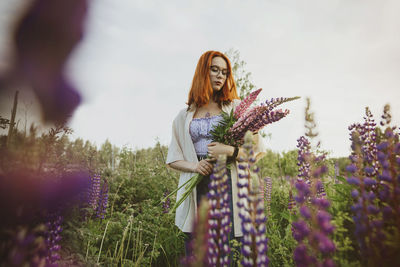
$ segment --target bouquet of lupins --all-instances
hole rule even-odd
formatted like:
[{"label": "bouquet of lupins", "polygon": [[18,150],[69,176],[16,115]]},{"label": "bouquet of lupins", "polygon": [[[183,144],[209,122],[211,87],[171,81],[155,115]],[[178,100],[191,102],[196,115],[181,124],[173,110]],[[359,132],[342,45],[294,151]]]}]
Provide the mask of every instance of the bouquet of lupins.
[{"label": "bouquet of lupins", "polygon": [[[289,98],[279,97],[281,98],[273,98],[259,105],[250,107],[257,98],[262,89],[261,88],[251,93],[244,99],[240,103],[235,109],[228,113],[226,112],[222,112],[222,120],[211,132],[213,137],[213,141],[237,147],[243,144],[245,133],[249,131],[256,133],[265,126],[274,122],[276,122],[285,117],[289,114],[289,110],[275,109],[278,106],[284,103],[298,99],[298,96]],[[185,191],[179,200],[178,200],[170,211],[170,213],[174,212],[192,192],[195,187],[199,184],[203,177],[201,174],[196,174],[166,197],[162,200],[164,201],[185,186]]]}]

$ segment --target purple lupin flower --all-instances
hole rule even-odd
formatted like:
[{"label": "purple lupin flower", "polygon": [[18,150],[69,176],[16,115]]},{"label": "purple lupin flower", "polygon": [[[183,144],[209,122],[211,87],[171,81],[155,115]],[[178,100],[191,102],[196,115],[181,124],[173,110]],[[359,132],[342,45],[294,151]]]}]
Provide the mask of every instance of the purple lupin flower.
[{"label": "purple lupin flower", "polygon": [[1,266],[46,266],[46,260],[47,250],[43,236],[43,232],[45,229],[44,224],[33,227],[19,225],[14,230],[3,231],[2,236],[2,251]]},{"label": "purple lupin flower", "polygon": [[263,192],[264,194],[264,200],[267,211],[267,215],[270,216],[271,216],[271,203],[272,185],[272,179],[269,177],[265,177],[264,180],[265,185],[264,188]]},{"label": "purple lupin flower", "polygon": [[236,108],[234,112],[234,116],[237,120],[238,119],[243,115],[253,102],[254,102],[261,91],[262,90],[261,88],[257,90],[250,93],[246,98],[242,100],[238,106]]},{"label": "purple lupin flower", "polygon": [[252,132],[247,132],[245,138],[245,142],[243,146],[245,153],[245,158],[241,158],[239,163],[238,195],[239,199],[238,204],[242,227],[243,237],[242,252],[243,256],[242,265],[246,267],[253,266],[267,266],[269,261],[267,254],[267,239],[265,234],[266,230],[266,220],[262,198],[259,191],[260,186],[258,173],[259,169],[255,165],[255,160],[252,142]]},{"label": "purple lupin flower", "polygon": [[375,262],[375,264],[378,264],[380,256],[378,251],[382,251],[383,242],[385,237],[382,231],[382,224],[377,222],[381,216],[381,211],[376,205],[376,198],[377,194],[376,187],[377,181],[375,177],[377,173],[378,167],[377,159],[382,158],[377,154],[376,135],[376,128],[370,112],[368,108],[366,108],[365,124],[354,124],[349,127],[352,143],[351,147],[353,151],[350,157],[351,163],[345,168],[348,173],[347,182],[353,186],[352,195],[354,202],[351,208],[353,214],[353,220],[355,224],[355,235],[358,241],[360,247],[360,251],[364,264]]},{"label": "purple lupin flower", "polygon": [[[359,136],[360,147],[361,153],[357,156],[362,156],[362,161],[363,165],[358,167],[366,168],[365,174],[370,177],[375,175],[375,173],[377,170],[377,158],[376,135],[376,124],[373,118],[373,116],[368,107],[367,107],[365,112],[364,123],[362,124],[357,123],[350,126],[349,127],[350,132],[357,132]],[[357,144],[353,144],[352,146],[353,152],[355,150],[353,147]]]},{"label": "purple lupin flower", "polygon": [[60,260],[60,256],[58,252],[61,248],[59,243],[61,239],[62,226],[63,218],[59,211],[54,211],[56,212],[47,213],[45,226],[46,226],[45,238],[45,242],[47,250],[46,260],[47,264],[55,265],[58,260]]},{"label": "purple lupin flower", "polygon": [[73,173],[68,173],[58,178],[50,177],[37,177],[35,173],[19,170],[18,172],[8,173],[4,175],[0,175],[0,208],[2,216],[0,220],[0,227],[12,226],[30,223],[34,223],[38,212],[45,210],[55,210],[62,204],[68,204],[67,207],[72,206],[82,192],[86,191],[88,187],[88,174],[79,172]]},{"label": "purple lupin flower", "polygon": [[209,217],[210,211],[209,200],[204,196],[200,202],[196,219],[193,226],[194,231],[192,235],[193,237],[189,245],[190,254],[185,257],[181,260],[181,265],[188,267],[201,267],[216,266],[209,264],[209,260],[207,255],[209,251]]},{"label": "purple lupin flower", "polygon": [[330,214],[326,210],[330,204],[328,200],[321,196],[321,190],[322,186],[321,177],[327,172],[327,168],[322,163],[324,156],[316,156],[311,152],[309,142],[305,137],[298,138],[299,155],[298,159],[299,173],[299,177],[295,185],[297,192],[295,199],[299,206],[300,219],[292,223],[292,233],[294,238],[298,243],[293,255],[296,266],[335,266],[331,258],[335,250],[335,245],[329,237],[333,232],[334,228],[330,222],[331,218]]},{"label": "purple lupin flower", "polygon": [[29,87],[33,89],[42,107],[44,119],[52,121],[65,121],[79,104],[81,100],[79,93],[65,78],[64,72],[66,63],[73,50],[82,38],[84,29],[84,22],[86,17],[88,6],[88,0],[53,1],[49,0],[33,0],[30,6],[17,23],[15,29],[13,38],[15,55],[14,56],[10,73],[6,75],[5,82],[11,85],[25,85],[22,87]]},{"label": "purple lupin flower", "polygon": [[[162,205],[163,213],[168,213],[170,208],[170,203],[171,201],[169,197],[163,202],[162,201]],[[169,191],[167,189],[163,194],[164,198],[168,196],[169,195]]]},{"label": "purple lupin flower", "polygon": [[302,136],[297,140],[298,154],[298,160],[297,164],[299,168],[298,171],[298,178],[303,180],[308,181],[310,177],[310,165],[309,160],[306,160],[310,157],[311,153],[311,145],[307,138],[303,136]]},{"label": "purple lupin flower", "polygon": [[229,266],[229,255],[230,251],[229,242],[229,235],[231,230],[230,217],[230,203],[228,191],[229,189],[226,165],[226,156],[222,154],[214,165],[213,173],[210,175],[209,191],[207,195],[209,202],[210,209],[209,212],[209,226],[208,251],[207,255],[209,264],[212,266]]},{"label": "purple lupin flower", "polygon": [[[400,261],[399,251],[400,251],[400,169],[400,129],[390,125],[391,120],[390,105],[385,105],[382,117],[381,126],[386,127],[380,137],[380,143],[376,145],[377,150],[378,170],[376,174],[377,180],[368,181],[370,187],[377,194],[378,205],[369,205],[367,209],[369,213],[373,214],[371,222],[372,226],[382,231],[377,232],[377,237],[378,241],[373,240],[374,243],[380,244],[377,263],[378,262],[388,266],[393,266]],[[382,242],[383,239],[387,242]]]},{"label": "purple lupin flower", "polygon": [[101,178],[99,174],[94,174],[90,179],[90,185],[88,193],[89,194],[88,201],[89,207],[90,207],[94,210],[92,211],[96,211],[100,194],[100,188]]},{"label": "purple lupin flower", "polygon": [[108,183],[108,182],[105,178],[103,182],[103,183],[99,196],[97,208],[96,213],[96,217],[99,218],[104,219],[105,213],[106,215],[106,211],[108,204],[108,188],[109,190]]}]

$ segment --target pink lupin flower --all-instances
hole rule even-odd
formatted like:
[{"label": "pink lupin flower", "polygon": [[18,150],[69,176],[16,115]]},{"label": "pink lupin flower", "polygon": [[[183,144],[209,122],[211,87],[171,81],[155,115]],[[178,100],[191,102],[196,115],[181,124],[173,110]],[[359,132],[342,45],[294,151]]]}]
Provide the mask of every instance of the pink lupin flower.
[{"label": "pink lupin flower", "polygon": [[239,106],[237,106],[234,112],[234,117],[237,119],[239,119],[246,111],[249,107],[256,99],[260,92],[261,92],[262,88],[259,89],[251,93],[244,99],[240,102]]},{"label": "pink lupin flower", "polygon": [[229,130],[229,132],[235,141],[242,145],[244,136],[247,131],[257,132],[265,126],[274,122],[278,121],[283,118],[289,114],[289,110],[284,110],[280,109],[276,110],[271,110],[269,106],[256,106],[247,111]]}]

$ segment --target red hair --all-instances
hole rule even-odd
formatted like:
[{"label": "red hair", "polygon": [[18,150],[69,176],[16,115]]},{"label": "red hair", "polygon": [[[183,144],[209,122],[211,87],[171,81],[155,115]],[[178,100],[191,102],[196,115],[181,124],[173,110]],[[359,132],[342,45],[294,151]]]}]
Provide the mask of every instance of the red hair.
[{"label": "red hair", "polygon": [[[215,101],[220,105],[230,103],[234,99],[239,99],[237,92],[236,85],[231,72],[232,72],[231,64],[229,60],[223,53],[216,51],[206,51],[200,58],[197,65],[189,94],[188,101],[188,108],[190,108],[191,104],[195,104],[198,108],[203,106],[209,103],[210,98],[215,97]],[[214,57],[222,57],[226,61],[227,65],[228,74],[225,82],[221,90],[216,93],[215,96],[213,95],[213,89],[211,85],[209,72],[210,70],[211,62]]]}]

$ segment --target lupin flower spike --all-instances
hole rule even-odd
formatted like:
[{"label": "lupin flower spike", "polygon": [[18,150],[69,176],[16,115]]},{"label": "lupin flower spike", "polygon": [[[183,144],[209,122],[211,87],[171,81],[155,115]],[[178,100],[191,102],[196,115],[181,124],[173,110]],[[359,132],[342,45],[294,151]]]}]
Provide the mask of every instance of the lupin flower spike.
[{"label": "lupin flower spike", "polygon": [[109,190],[108,186],[108,182],[105,178],[99,195],[97,210],[96,215],[99,218],[104,219],[105,213],[106,215],[106,211],[108,204],[108,190]]},{"label": "lupin flower spike", "polygon": [[266,230],[266,220],[262,198],[259,191],[259,184],[258,167],[255,166],[255,159],[252,142],[253,133],[247,132],[244,138],[245,142],[243,146],[245,154],[245,157],[240,160],[239,167],[238,192],[239,200],[238,204],[239,210],[239,215],[242,221],[243,242],[242,247],[242,252],[243,256],[242,265],[246,267],[254,266],[268,266],[269,260],[267,256],[267,239],[265,234]]},{"label": "lupin flower spike", "polygon": [[181,262],[183,266],[190,267],[206,267],[210,266],[207,255],[209,250],[209,214],[210,208],[208,199],[204,196],[200,202],[196,220],[195,220],[193,228],[194,229],[193,238],[189,245],[190,254],[185,257]]},{"label": "lupin flower spike", "polygon": [[271,203],[272,185],[272,178],[270,177],[265,177],[264,180],[265,185],[264,192],[264,200],[266,207],[267,211],[267,215],[270,216],[271,216]]},{"label": "lupin flower spike", "polygon": [[210,178],[208,197],[210,209],[209,214],[209,227],[208,250],[208,261],[211,266],[229,266],[229,255],[230,251],[229,242],[229,235],[231,231],[230,212],[230,204],[228,191],[229,189],[226,165],[226,155],[221,155],[217,160],[212,174]]},{"label": "lupin flower spike", "polygon": [[254,102],[261,91],[262,90],[261,88],[257,90],[250,93],[246,98],[242,100],[238,106],[236,108],[234,112],[234,116],[237,120],[238,119],[243,115],[253,102]]},{"label": "lupin flower spike", "polygon": [[297,190],[297,194],[295,198],[299,206],[299,212],[301,217],[296,221],[292,223],[292,232],[294,239],[299,243],[294,252],[294,260],[297,266],[334,266],[334,261],[330,258],[335,250],[335,246],[328,236],[334,229],[330,222],[330,215],[326,211],[330,204],[328,200],[321,196],[323,186],[320,178],[327,170],[326,166],[319,164],[324,158],[324,156],[315,156],[310,150],[310,144],[306,137],[300,137],[298,141],[299,155],[298,159],[299,173],[299,177],[295,185]]},{"label": "lupin flower spike", "polygon": [[354,186],[351,194],[354,199],[354,203],[351,208],[354,215],[353,220],[355,224],[355,234],[359,244],[361,253],[363,260],[363,264],[371,263],[374,265],[381,262],[383,249],[383,241],[385,238],[382,227],[381,215],[382,211],[377,206],[376,193],[379,193],[378,197],[385,196],[385,187],[384,182],[379,183],[376,177],[378,173],[379,159],[383,158],[382,153],[377,152],[381,146],[376,144],[376,125],[368,108],[366,108],[366,114],[363,124],[354,124],[349,127],[352,143],[351,147],[353,151],[350,157],[351,164],[346,167],[348,173],[347,182]]}]

